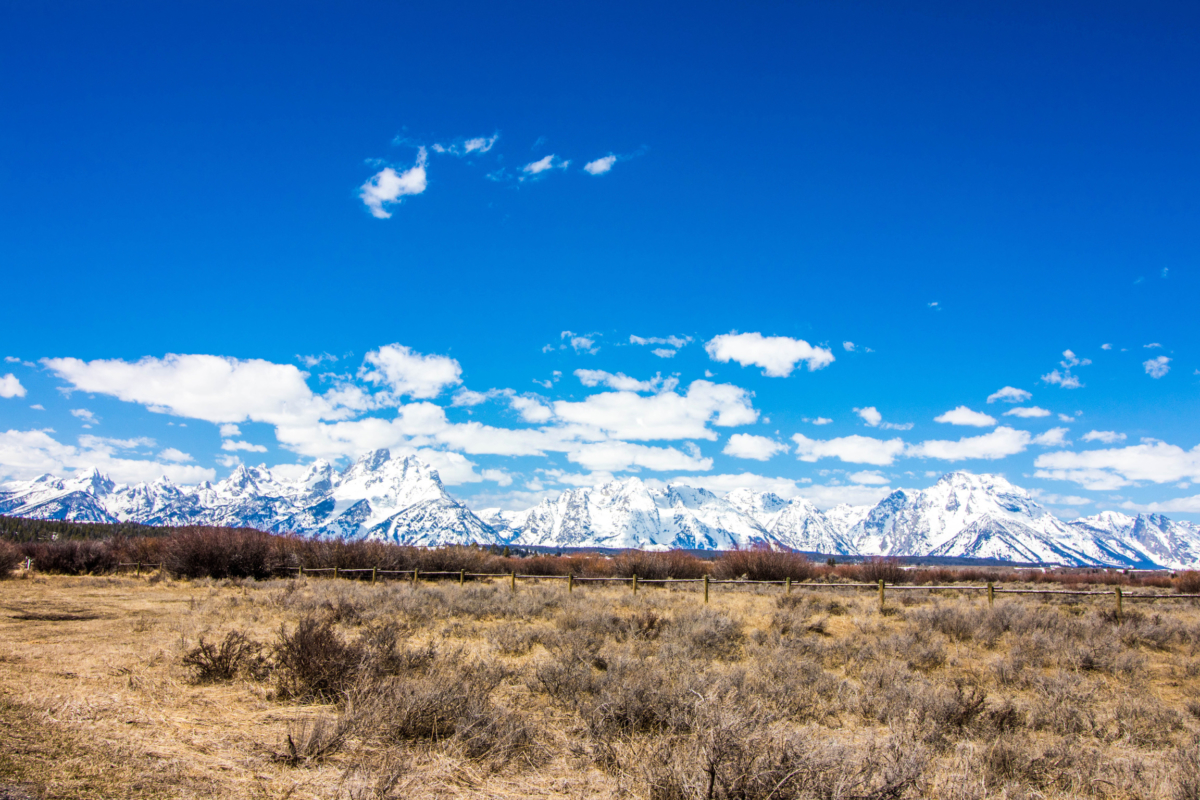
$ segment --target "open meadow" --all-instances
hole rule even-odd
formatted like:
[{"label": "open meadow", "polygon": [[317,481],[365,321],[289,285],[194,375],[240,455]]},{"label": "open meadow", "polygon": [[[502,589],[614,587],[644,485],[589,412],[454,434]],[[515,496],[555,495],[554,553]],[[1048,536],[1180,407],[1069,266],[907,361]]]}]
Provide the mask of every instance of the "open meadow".
[{"label": "open meadow", "polygon": [[567,585],[564,580],[430,583],[305,579],[180,580],[162,575],[55,576],[34,574],[0,582],[0,775],[10,797],[114,797],[379,798],[398,797],[865,798],[1197,798],[1200,792],[1200,611],[1191,599],[1127,605],[1118,623],[1111,597],[996,596],[925,588],[890,593],[882,611],[874,592],[822,586],[715,587],[706,605],[700,586]]}]

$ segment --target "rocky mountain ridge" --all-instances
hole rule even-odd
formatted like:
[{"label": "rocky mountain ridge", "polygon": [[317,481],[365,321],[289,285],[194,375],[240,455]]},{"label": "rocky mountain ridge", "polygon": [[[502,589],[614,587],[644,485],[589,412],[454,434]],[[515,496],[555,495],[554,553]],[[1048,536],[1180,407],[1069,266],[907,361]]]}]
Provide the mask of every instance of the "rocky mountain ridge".
[{"label": "rocky mountain ridge", "polygon": [[1025,490],[998,476],[952,471],[924,491],[897,490],[873,506],[838,506],[823,512],[806,500],[740,488],[723,496],[684,484],[652,485],[634,476],[592,487],[572,488],[525,511],[485,510],[476,515],[448,494],[435,471],[415,457],[393,458],[387,450],[376,450],[339,472],[328,462],[316,460],[298,480],[281,480],[265,467],[239,467],[223,481],[182,488],[165,479],[125,487],[93,469],[63,480],[50,475],[0,486],[0,515],[88,522],[129,521],[152,525],[212,525],[243,526],[324,538],[373,539],[406,544],[492,543],[552,547],[679,548],[717,550],[763,546],[839,555],[952,556],[1073,565],[1104,565],[1138,568],[1200,567],[1200,526],[1156,514],[1129,516],[1112,510],[1064,523],[1043,507]]}]

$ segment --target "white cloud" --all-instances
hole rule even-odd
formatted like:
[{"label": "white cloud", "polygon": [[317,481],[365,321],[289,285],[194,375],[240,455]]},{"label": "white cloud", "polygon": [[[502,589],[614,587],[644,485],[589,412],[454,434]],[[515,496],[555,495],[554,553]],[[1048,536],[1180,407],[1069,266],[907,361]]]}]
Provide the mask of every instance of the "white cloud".
[{"label": "white cloud", "polygon": [[1065,370],[1075,366],[1084,366],[1092,364],[1091,360],[1086,358],[1081,359],[1069,349],[1063,352],[1063,360],[1059,363]]},{"label": "white cloud", "polygon": [[717,426],[727,427],[751,424],[757,421],[758,413],[752,406],[749,392],[732,384],[717,384],[698,379],[690,385],[685,396],[671,390],[647,397],[628,391],[608,392],[591,395],[581,402],[555,401],[552,406],[557,417],[567,423],[600,430],[612,438],[629,440],[674,439],[716,439],[718,435],[707,427],[710,421]]},{"label": "white cloud", "polygon": [[819,417],[811,419],[805,417],[802,421],[806,422],[810,422],[811,424],[820,426],[832,423],[832,418]]},{"label": "white cloud", "polygon": [[310,369],[324,362],[335,362],[339,360],[338,357],[328,353],[322,353],[313,355],[303,355],[297,354],[296,359]]},{"label": "white cloud", "polygon": [[899,438],[884,440],[856,435],[825,440],[814,440],[796,433],[791,439],[797,444],[796,451],[801,461],[812,462],[825,457],[834,457],[848,463],[861,463],[882,466],[891,465],[894,461],[905,449],[905,443]]},{"label": "white cloud", "polygon": [[966,437],[956,441],[942,440],[928,440],[910,446],[906,455],[925,458],[932,458],[950,461],[973,459],[994,460],[1025,451],[1031,441],[1031,435],[1026,431],[1018,430],[1002,425],[990,433],[974,437]]},{"label": "white cloud", "polygon": [[495,469],[485,469],[480,472],[484,480],[496,482],[499,486],[508,486],[513,483],[513,479],[511,475],[503,470]]},{"label": "white cloud", "polygon": [[854,352],[856,348],[855,344],[850,341],[844,341],[843,346],[844,350],[848,352]]},{"label": "white cloud", "polygon": [[667,348],[657,348],[651,351],[654,355],[660,358],[670,358],[676,355],[677,351]]},{"label": "white cloud", "polygon": [[556,160],[556,156],[552,154],[530,163],[526,165],[522,168],[522,172],[529,176],[535,176],[552,169],[565,169],[571,164],[569,160],[565,161],[560,159]]},{"label": "white cloud", "polygon": [[359,196],[375,218],[386,219],[391,217],[391,213],[386,207],[398,204],[403,197],[418,195],[424,192],[427,187],[426,165],[427,157],[426,150],[422,146],[419,150],[415,165],[399,174],[391,167],[387,167],[376,174],[360,187]]},{"label": "white cloud", "polygon": [[41,430],[23,431],[10,430],[0,434],[0,479],[29,479],[45,473],[63,475],[78,470],[95,467],[119,483],[150,482],[164,475],[177,483],[187,484],[216,479],[215,471],[210,468],[120,457],[115,451],[154,442],[148,439],[118,440],[95,437],[80,437],[78,447],[59,443],[46,432]]},{"label": "white cloud", "polygon": [[143,404],[154,412],[205,420],[214,423],[237,423],[249,420],[277,425],[345,418],[351,413],[312,393],[305,381],[306,374],[293,365],[206,355],[169,355],[161,359],[148,357],[135,362],[100,360],[88,362],[73,358],[44,359],[42,363],[77,390],[114,396],[124,401]]},{"label": "white cloud", "polygon": [[43,405],[39,404],[34,404],[30,406],[31,409],[44,411],[45,409]]},{"label": "white cloud", "polygon": [[1040,455],[1035,461],[1039,476],[1076,482],[1088,488],[1109,490],[1140,481],[1159,483],[1173,483],[1185,480],[1200,483],[1200,446],[1188,450],[1156,440],[1144,440],[1141,444],[1120,448],[1101,449],[1078,452],[1062,451]]},{"label": "white cloud", "polygon": [[583,169],[592,175],[600,175],[609,172],[617,160],[617,156],[610,154],[606,156],[587,163]]},{"label": "white cloud", "polygon": [[1169,363],[1171,359],[1165,356],[1161,356],[1145,361],[1143,364],[1146,374],[1152,378],[1157,379],[1164,377],[1170,370]]},{"label": "white cloud", "polygon": [[436,398],[444,388],[460,384],[462,371],[458,362],[452,358],[436,355],[422,355],[403,345],[392,344],[367,353],[358,377],[370,382],[388,387],[395,396],[407,396],[417,399]]},{"label": "white cloud", "polygon": [[642,345],[656,344],[661,345],[668,345],[673,348],[681,348],[693,341],[692,336],[684,336],[682,337],[673,335],[666,337],[643,337],[632,335],[628,338],[631,344]]},{"label": "white cloud", "polygon": [[608,441],[582,445],[567,454],[568,460],[592,471],[627,471],[645,468],[656,471],[706,471],[712,469],[712,459],[702,458],[695,454],[688,454],[672,447],[654,447],[634,444],[622,441]]},{"label": "white cloud", "polygon": [[474,154],[484,154],[492,149],[499,137],[499,132],[489,137],[479,137],[457,140],[449,144],[432,144],[433,151],[440,154],[447,154],[461,157]]},{"label": "white cloud", "polygon": [[1029,492],[1038,502],[1045,504],[1063,506],[1074,506],[1087,505],[1092,503],[1091,499],[1079,496],[1063,495],[1045,492],[1039,489],[1033,489]]},{"label": "white cloud", "polygon": [[1072,423],[1076,421],[1075,418],[1066,414],[1060,413],[1057,415],[1060,421],[1068,423]]},{"label": "white cloud", "polygon": [[932,301],[927,303],[927,307],[932,308],[936,310],[941,310],[940,303],[936,301]]},{"label": "white cloud", "polygon": [[650,380],[640,381],[620,373],[613,374],[602,370],[577,369],[574,373],[585,387],[595,387],[601,385],[620,391],[649,392],[657,391],[661,387],[667,390],[673,389],[677,383],[677,379],[669,378],[665,380],[658,374]]},{"label": "white cloud", "polygon": [[215,460],[221,466],[231,469],[235,468],[242,463],[241,458],[235,455],[228,454],[226,455],[218,455]]},{"label": "white cloud", "polygon": [[1061,427],[1055,427],[1033,437],[1032,442],[1039,445],[1048,447],[1055,446],[1066,446],[1071,443],[1065,438],[1069,429]]},{"label": "white cloud", "polygon": [[1113,347],[1111,343],[1105,343],[1100,346],[1102,350],[1112,350]]},{"label": "white cloud", "polygon": [[892,430],[909,430],[913,428],[913,423],[897,423],[883,422],[881,414],[874,406],[860,408],[853,408],[854,412],[861,418],[868,427]]},{"label": "white cloud", "polygon": [[165,461],[180,463],[193,461],[193,457],[189,454],[174,448],[167,448],[158,453],[158,458]]},{"label": "white cloud", "polygon": [[1014,416],[1020,418],[1040,418],[1052,415],[1050,411],[1036,406],[1032,407],[1017,407],[1004,412],[1004,416]]},{"label": "white cloud", "polygon": [[219,435],[223,438],[228,438],[237,437],[242,434],[238,425],[230,423],[226,423],[219,426]]},{"label": "white cloud", "polygon": [[889,479],[877,471],[864,471],[847,474],[848,479],[854,483],[868,485],[885,485],[889,483]]},{"label": "white cloud", "polygon": [[594,354],[598,352],[599,348],[596,344],[595,339],[599,334],[580,335],[570,331],[562,331],[560,335],[560,339],[566,340],[575,351],[577,353],[583,353]]},{"label": "white cloud", "polygon": [[987,397],[987,403],[991,404],[998,401],[1013,403],[1022,403],[1032,398],[1031,392],[1010,386],[1006,386]]},{"label": "white cloud", "polygon": [[997,421],[990,415],[972,410],[966,406],[959,406],[934,418],[935,422],[964,426],[987,427],[995,425]]},{"label": "white cloud", "polygon": [[1162,348],[1163,347],[1162,343],[1154,342],[1142,346],[1146,349]]},{"label": "white cloud", "polygon": [[[795,479],[780,477],[769,477],[746,472],[738,474],[698,475],[689,475],[684,481],[687,485],[705,489],[720,495],[739,489],[748,489],[758,492],[772,492],[784,498],[796,497],[799,493],[799,485]],[[646,479],[646,484],[652,487],[664,488],[670,483],[653,479]]]},{"label": "white cloud", "polygon": [[767,437],[748,434],[734,434],[730,438],[722,452],[727,455],[741,458],[767,461],[778,453],[786,452],[790,449],[788,445]]},{"label": "white cloud", "polygon": [[1058,385],[1065,389],[1081,388],[1083,384],[1079,380],[1079,379],[1068,371],[1061,373],[1056,369],[1042,376],[1041,380],[1046,383],[1054,385]]},{"label": "white cloud", "polygon": [[222,450],[233,452],[238,451],[261,452],[267,452],[266,446],[253,444],[244,441],[224,440],[221,445]]},{"label": "white cloud", "polygon": [[1149,513],[1200,513],[1200,494],[1195,496],[1171,499],[1164,502],[1154,502],[1146,504],[1139,504],[1129,501],[1122,503],[1121,507],[1128,510]]},{"label": "white cloud", "polygon": [[90,425],[98,423],[98,419],[92,411],[82,408],[80,409],[71,409],[70,412],[73,416]]},{"label": "white cloud", "polygon": [[858,505],[874,505],[893,492],[892,487],[866,484],[834,485],[819,485],[803,486],[797,494],[810,501],[821,510],[827,510],[841,504]]},{"label": "white cloud", "polygon": [[1087,442],[1097,441],[1106,444],[1110,444],[1125,441],[1127,437],[1126,434],[1110,431],[1106,431],[1092,430],[1085,434],[1081,437],[1082,441]]},{"label": "white cloud", "polygon": [[0,378],[0,398],[26,397],[26,390],[14,374],[9,373]]},{"label": "white cloud", "polygon": [[553,417],[553,411],[538,398],[527,395],[518,395],[514,392],[510,394],[509,399],[510,405],[513,410],[517,411],[524,421],[534,423],[545,423]]},{"label": "white cloud", "polygon": [[819,370],[836,360],[829,349],[811,346],[807,341],[785,337],[765,337],[758,333],[731,334],[717,335],[704,346],[712,360],[724,363],[735,361],[744,366],[756,365],[763,368],[763,374],[770,377],[788,377],[799,363],[805,363],[810,371]]}]

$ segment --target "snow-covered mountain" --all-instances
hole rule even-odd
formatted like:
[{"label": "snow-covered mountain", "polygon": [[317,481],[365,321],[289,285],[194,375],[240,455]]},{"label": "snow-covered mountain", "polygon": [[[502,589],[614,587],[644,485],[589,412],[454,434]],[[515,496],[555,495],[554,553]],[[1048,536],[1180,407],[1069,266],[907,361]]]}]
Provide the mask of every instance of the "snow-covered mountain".
[{"label": "snow-covered mountain", "polygon": [[436,471],[413,456],[394,460],[386,449],[367,453],[340,474],[324,461],[316,461],[298,481],[281,481],[264,467],[238,467],[228,478],[216,483],[205,482],[193,488],[178,487],[164,478],[148,484],[118,485],[94,470],[64,481],[49,475],[0,487],[0,513],[14,516],[92,522],[129,521],[152,525],[200,525],[241,526],[327,538],[374,539],[400,543],[427,545],[494,541],[496,532],[446,492]]},{"label": "snow-covered mountain", "polygon": [[221,482],[182,488],[165,479],[129,486],[117,485],[95,469],[64,480],[50,475],[0,486],[0,515],[96,522],[130,521],[153,525],[229,525],[328,538],[369,539],[424,545],[469,542],[568,547],[729,549],[762,546],[843,555],[923,555],[992,558],[1024,562],[1150,568],[1200,567],[1200,526],[1155,514],[1132,517],[1111,510],[1069,522],[1060,521],[1023,489],[998,476],[953,471],[924,491],[897,490],[874,506],[837,506],[823,513],[804,498],[783,499],[776,494],[739,489],[722,496],[684,485],[650,486],[635,477],[586,488],[574,488],[525,511],[486,510],[477,516],[447,493],[435,471],[414,457],[393,459],[387,449],[368,453],[343,471],[318,460],[297,480],[282,480],[265,467],[239,467]]}]

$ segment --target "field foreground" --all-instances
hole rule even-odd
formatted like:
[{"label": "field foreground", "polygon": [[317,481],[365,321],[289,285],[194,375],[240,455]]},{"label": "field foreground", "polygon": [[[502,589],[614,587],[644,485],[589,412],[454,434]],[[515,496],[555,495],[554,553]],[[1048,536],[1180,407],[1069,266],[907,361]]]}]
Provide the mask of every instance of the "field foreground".
[{"label": "field foreground", "polygon": [[891,593],[882,612],[873,593],[834,588],[722,587],[706,606],[698,587],[578,586],[569,594],[564,582],[471,584],[360,583],[346,580],[188,581],[151,577],[34,577],[0,582],[0,797],[193,797],[332,798],[438,797],[793,798],[1200,798],[1200,609],[1185,599],[1127,606],[1118,622],[1111,597],[996,598],[933,589]]}]

